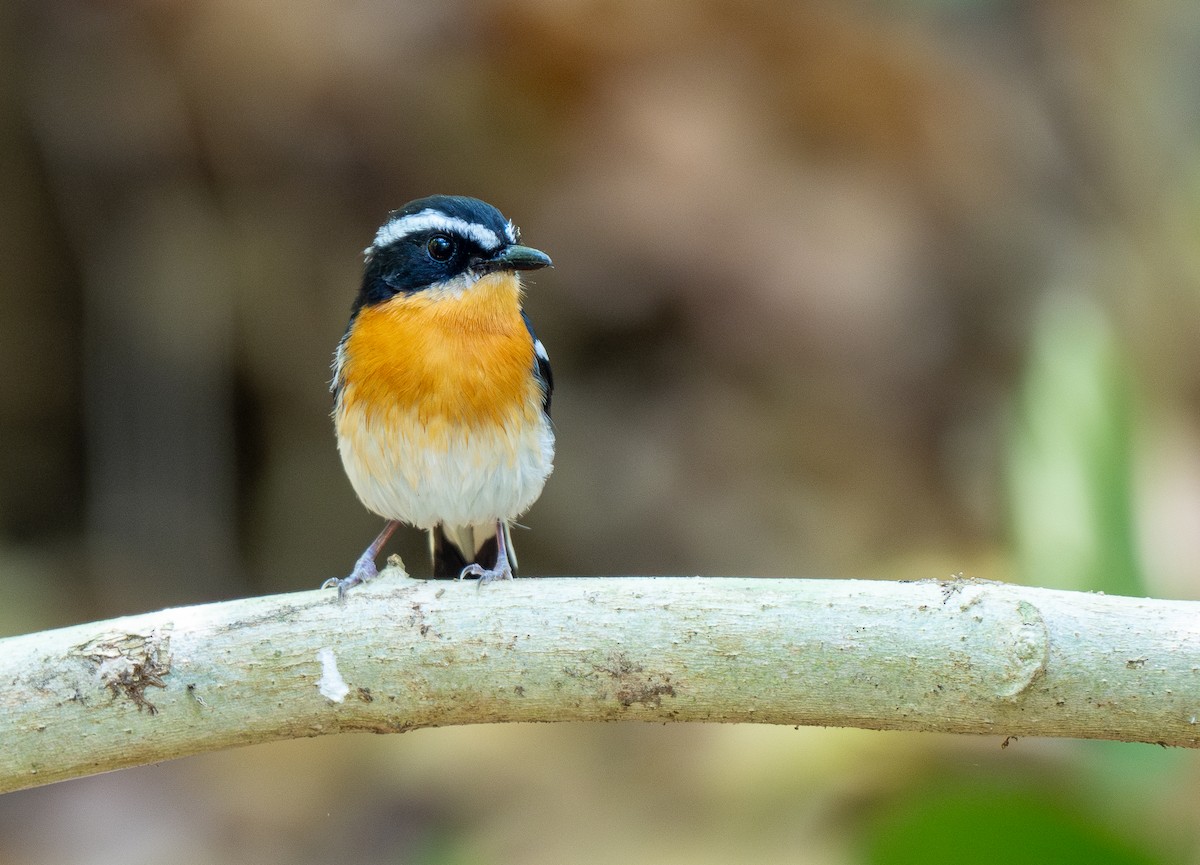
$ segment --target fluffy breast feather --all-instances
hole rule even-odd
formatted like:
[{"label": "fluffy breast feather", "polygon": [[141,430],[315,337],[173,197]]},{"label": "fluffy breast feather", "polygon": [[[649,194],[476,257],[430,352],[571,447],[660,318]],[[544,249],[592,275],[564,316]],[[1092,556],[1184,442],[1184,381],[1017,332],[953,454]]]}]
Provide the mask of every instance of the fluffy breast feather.
[{"label": "fluffy breast feather", "polygon": [[542,409],[542,389],[533,374],[535,346],[520,312],[520,283],[513,274],[485,275],[468,290],[452,297],[426,292],[398,296],[385,303],[361,309],[339,350],[334,380],[338,395],[335,416],[340,451],[348,476],[363,503],[377,514],[427,528],[439,523],[469,525],[516,518],[536,500],[552,468],[553,434]]}]

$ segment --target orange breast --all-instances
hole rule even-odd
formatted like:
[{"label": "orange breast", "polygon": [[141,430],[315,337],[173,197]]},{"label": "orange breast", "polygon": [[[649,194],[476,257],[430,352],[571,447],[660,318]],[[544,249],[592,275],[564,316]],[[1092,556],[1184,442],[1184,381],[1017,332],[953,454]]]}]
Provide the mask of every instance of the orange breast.
[{"label": "orange breast", "polygon": [[534,422],[541,401],[531,372],[534,362],[532,341],[520,313],[520,282],[514,274],[499,273],[486,276],[457,296],[427,291],[397,296],[387,302],[361,309],[345,345],[341,371],[343,410],[386,422],[388,415],[400,411],[428,426],[468,428],[517,422]]}]

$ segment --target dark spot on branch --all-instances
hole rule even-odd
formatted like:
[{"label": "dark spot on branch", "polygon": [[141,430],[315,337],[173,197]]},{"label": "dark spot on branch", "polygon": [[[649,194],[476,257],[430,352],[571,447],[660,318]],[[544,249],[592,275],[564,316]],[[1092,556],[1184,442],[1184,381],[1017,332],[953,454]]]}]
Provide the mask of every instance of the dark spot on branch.
[{"label": "dark spot on branch", "polygon": [[616,694],[617,699],[625,708],[638,703],[660,707],[664,696],[674,697],[676,693],[674,687],[668,682],[634,684],[628,683],[621,685]]},{"label": "dark spot on branch", "polygon": [[675,687],[670,681],[670,674],[646,672],[644,666],[633,661],[623,652],[610,653],[603,664],[592,664],[593,670],[597,673],[605,674],[618,682],[614,697],[626,709],[636,703],[656,707],[661,707],[663,696],[676,697]]},{"label": "dark spot on branch", "polygon": [[74,653],[85,657],[95,664],[100,681],[115,697],[123,695],[137,706],[139,711],[145,708],[153,715],[159,711],[144,695],[148,687],[166,688],[164,677],[171,672],[170,629],[154,629],[149,634],[117,633],[105,634],[75,648]]}]

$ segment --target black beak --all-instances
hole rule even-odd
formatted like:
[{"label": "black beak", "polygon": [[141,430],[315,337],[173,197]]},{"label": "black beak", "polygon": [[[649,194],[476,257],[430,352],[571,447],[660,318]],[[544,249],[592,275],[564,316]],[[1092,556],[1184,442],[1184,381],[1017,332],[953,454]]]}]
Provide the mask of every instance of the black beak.
[{"label": "black beak", "polygon": [[500,250],[493,256],[483,262],[485,270],[534,270],[552,265],[552,260],[545,253],[533,248],[517,245],[509,245]]}]

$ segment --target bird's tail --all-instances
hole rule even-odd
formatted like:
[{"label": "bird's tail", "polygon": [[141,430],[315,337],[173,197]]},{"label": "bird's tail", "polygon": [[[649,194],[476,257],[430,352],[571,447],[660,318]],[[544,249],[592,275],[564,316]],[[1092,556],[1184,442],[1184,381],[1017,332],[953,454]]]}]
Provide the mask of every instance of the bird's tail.
[{"label": "bird's tail", "polygon": [[[478,564],[485,569],[496,567],[498,552],[495,523],[484,525],[458,527],[439,525],[430,531],[431,551],[433,567],[433,579],[457,579],[464,569],[472,564]],[[509,561],[512,567],[516,569],[516,558],[511,539],[510,528],[506,522],[503,528]]]}]

